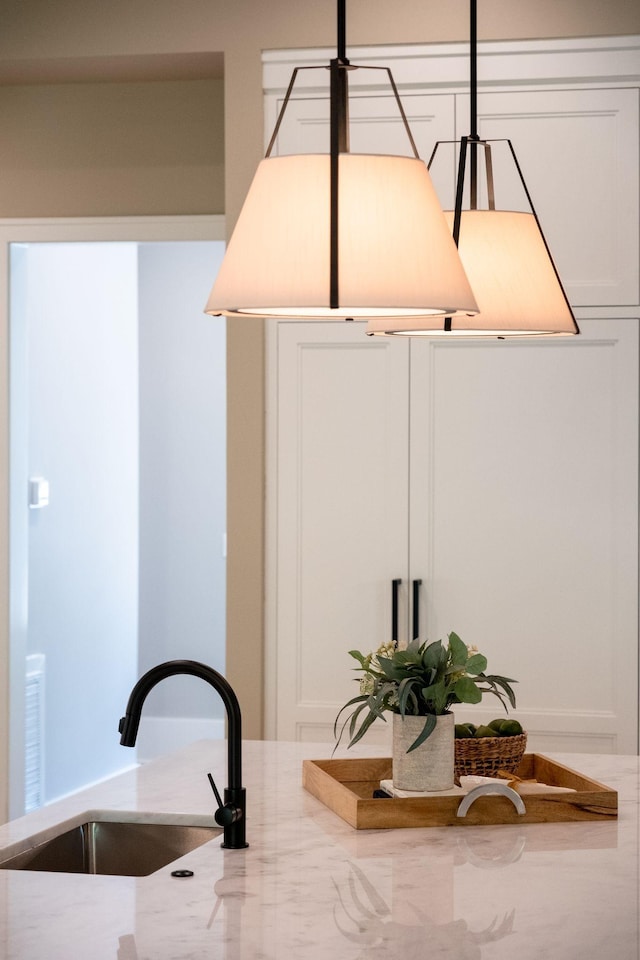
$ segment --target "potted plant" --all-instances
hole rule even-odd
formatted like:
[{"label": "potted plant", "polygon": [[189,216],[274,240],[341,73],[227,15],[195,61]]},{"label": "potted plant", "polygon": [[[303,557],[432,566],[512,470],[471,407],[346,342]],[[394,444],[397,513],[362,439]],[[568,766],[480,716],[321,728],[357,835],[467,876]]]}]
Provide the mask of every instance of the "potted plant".
[{"label": "potted plant", "polygon": [[[355,649],[349,652],[360,664],[355,669],[360,673],[360,694],[347,702],[338,713],[334,726],[337,747],[348,727],[349,748],[358,742],[378,717],[385,720],[385,712],[393,713],[393,786],[410,790],[448,790],[454,783],[454,718],[451,709],[457,703],[478,704],[486,692],[495,695],[508,711],[507,701],[514,708],[516,701],[511,678],[486,673],[487,659],[474,647],[468,647],[455,632],[448,635],[446,644],[441,641],[420,643],[413,639],[405,649],[398,649],[391,643],[384,645],[374,653],[364,655]],[[349,711],[345,719],[341,720],[345,711]]]}]

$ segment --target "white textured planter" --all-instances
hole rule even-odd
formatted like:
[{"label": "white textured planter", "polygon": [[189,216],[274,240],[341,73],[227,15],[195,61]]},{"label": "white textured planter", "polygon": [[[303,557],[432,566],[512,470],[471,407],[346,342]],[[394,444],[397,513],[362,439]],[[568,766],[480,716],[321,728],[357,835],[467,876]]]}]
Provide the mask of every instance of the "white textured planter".
[{"label": "white textured planter", "polygon": [[393,715],[393,783],[398,789],[417,791],[437,791],[450,789],[454,784],[455,745],[454,740],[454,715],[450,713],[437,717],[435,729],[423,744],[408,754],[408,748],[418,736],[424,725],[425,717]]}]

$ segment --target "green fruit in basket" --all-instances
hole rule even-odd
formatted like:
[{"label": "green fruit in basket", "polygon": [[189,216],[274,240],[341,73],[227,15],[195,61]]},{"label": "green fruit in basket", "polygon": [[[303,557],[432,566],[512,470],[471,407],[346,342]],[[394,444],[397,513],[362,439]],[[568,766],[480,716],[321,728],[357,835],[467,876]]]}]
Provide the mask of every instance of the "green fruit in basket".
[{"label": "green fruit in basket", "polygon": [[455,724],[455,738],[460,739],[466,739],[473,738],[474,732],[470,729],[470,725],[466,724]]},{"label": "green fruit in basket", "polygon": [[480,725],[477,729],[475,735],[476,738],[489,738],[487,737],[495,738],[497,735],[496,731],[487,725]]},{"label": "green fruit in basket", "polygon": [[505,722],[509,722],[504,718],[499,718],[491,721],[488,725],[490,728],[500,734],[502,726]]},{"label": "green fruit in basket", "polygon": [[523,732],[521,724],[516,719],[504,720],[500,729],[500,736],[514,736],[521,735]]}]

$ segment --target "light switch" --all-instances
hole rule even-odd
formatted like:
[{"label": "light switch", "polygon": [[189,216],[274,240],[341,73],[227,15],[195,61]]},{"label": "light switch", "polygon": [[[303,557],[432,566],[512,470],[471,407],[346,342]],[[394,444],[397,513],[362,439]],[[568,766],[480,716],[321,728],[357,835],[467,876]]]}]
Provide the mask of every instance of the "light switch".
[{"label": "light switch", "polygon": [[49,481],[42,477],[35,477],[29,479],[29,505],[30,509],[37,509],[45,507],[49,504]]}]

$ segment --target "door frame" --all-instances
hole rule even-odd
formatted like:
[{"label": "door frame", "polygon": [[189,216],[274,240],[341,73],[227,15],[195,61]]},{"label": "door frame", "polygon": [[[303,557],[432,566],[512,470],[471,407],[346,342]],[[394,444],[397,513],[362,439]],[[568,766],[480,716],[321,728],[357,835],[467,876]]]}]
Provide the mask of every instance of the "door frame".
[{"label": "door frame", "polygon": [[10,405],[11,397],[10,291],[10,245],[15,243],[58,242],[152,242],[226,240],[225,216],[221,215],[180,216],[55,218],[39,219],[0,219],[0,275],[4,281],[5,296],[0,298],[0,377],[4,387],[0,392],[0,609],[3,613],[0,617],[0,823],[21,814],[24,802],[24,730],[21,719],[24,715],[24,664],[26,649],[26,532],[11,525],[11,469]]}]

